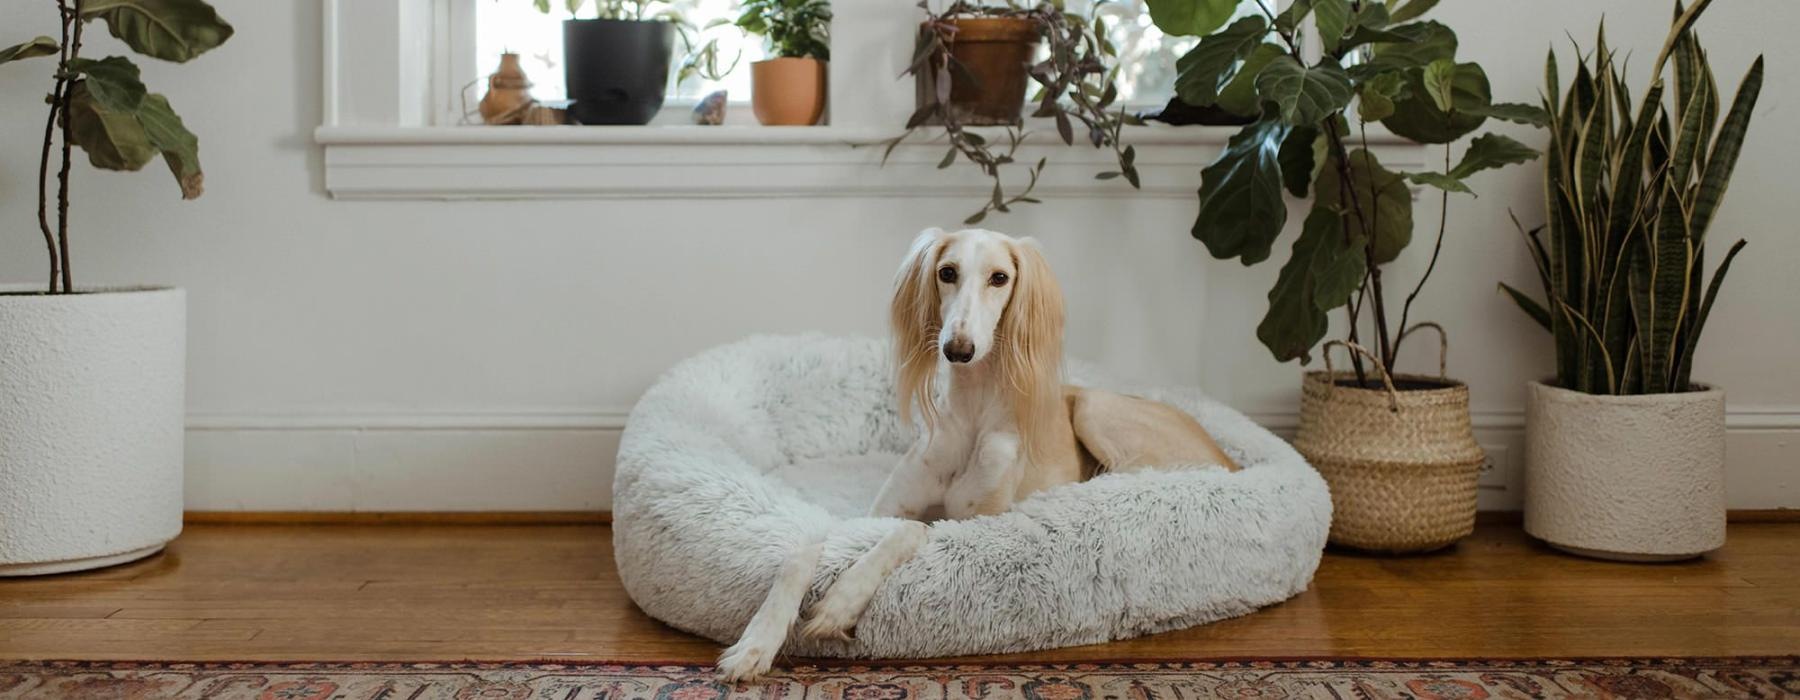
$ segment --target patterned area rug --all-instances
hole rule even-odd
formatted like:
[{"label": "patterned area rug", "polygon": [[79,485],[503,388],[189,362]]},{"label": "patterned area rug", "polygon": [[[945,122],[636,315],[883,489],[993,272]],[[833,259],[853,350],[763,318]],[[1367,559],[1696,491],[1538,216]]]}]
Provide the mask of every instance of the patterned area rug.
[{"label": "patterned area rug", "polygon": [[708,666],[581,663],[233,663],[93,662],[78,661],[0,662],[0,698],[108,699],[193,698],[292,700],[619,700],[637,698],[656,700],[933,700],[963,698],[990,700],[1194,700],[1199,698],[1466,699],[1495,698],[1800,698],[1800,657],[1542,660],[1261,660],[1023,665],[801,665],[783,669],[760,683],[718,684]]}]

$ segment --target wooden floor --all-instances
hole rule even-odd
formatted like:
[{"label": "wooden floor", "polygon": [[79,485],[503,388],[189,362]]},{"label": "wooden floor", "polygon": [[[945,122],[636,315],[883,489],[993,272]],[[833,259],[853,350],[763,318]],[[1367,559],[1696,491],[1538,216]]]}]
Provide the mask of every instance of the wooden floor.
[{"label": "wooden floor", "polygon": [[[610,531],[604,526],[236,526],[194,525],[160,557],[106,571],[0,582],[0,658],[323,660],[414,660],[571,658],[707,662],[717,654],[716,644],[663,627],[639,612],[625,596],[611,561]],[[1800,524],[1733,524],[1727,549],[1709,559],[1676,565],[1624,565],[1569,558],[1529,542],[1514,525],[1488,525],[1449,553],[1401,560],[1328,553],[1311,590],[1296,599],[1240,619],[1131,641],[1021,655],[1014,660],[1172,659],[1229,656],[1547,656],[1800,654]]]}]

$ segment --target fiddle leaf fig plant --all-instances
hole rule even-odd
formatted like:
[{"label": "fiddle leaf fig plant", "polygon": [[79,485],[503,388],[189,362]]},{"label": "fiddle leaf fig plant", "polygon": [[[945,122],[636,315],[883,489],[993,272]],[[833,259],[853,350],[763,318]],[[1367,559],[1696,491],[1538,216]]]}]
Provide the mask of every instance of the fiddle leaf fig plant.
[{"label": "fiddle leaf fig plant", "polygon": [[[85,28],[96,21],[106,26],[110,34],[139,54],[176,63],[186,62],[226,42],[234,31],[204,0],[56,0],[62,36],[41,36],[0,50],[0,64],[52,56],[56,58],[38,170],[39,190],[38,221],[50,261],[48,293],[72,293],[74,289],[70,260],[69,229],[72,147],[79,146],[95,168],[135,172],[160,155],[175,177],[183,199],[198,198],[204,190],[197,137],[188,130],[165,96],[147,90],[136,64],[123,55],[94,59],[81,56]],[[55,175],[55,211],[50,210],[53,154],[61,144]]]},{"label": "fiddle leaf fig plant", "polygon": [[[1677,4],[1673,26],[1651,69],[1651,83],[1637,107],[1632,107],[1621,60],[1608,48],[1602,27],[1591,55],[1582,60],[1562,102],[1554,52],[1547,59],[1544,111],[1550,115],[1550,145],[1545,169],[1547,226],[1524,233],[1547,300],[1542,303],[1503,282],[1500,287],[1555,338],[1558,385],[1569,390],[1601,394],[1641,394],[1689,391],[1696,346],[1730,264],[1746,243],[1741,239],[1729,248],[1707,284],[1703,285],[1708,232],[1736,164],[1763,79],[1763,58],[1754,60],[1720,121],[1722,102],[1708,57],[1691,28],[1711,0],[1700,0],[1685,10]],[[1665,81],[1665,66],[1673,64],[1673,82]]]},{"label": "fiddle leaf fig plant", "polygon": [[[1199,208],[1191,233],[1216,257],[1253,265],[1269,258],[1287,225],[1287,196],[1311,199],[1310,208],[1268,298],[1270,306],[1256,333],[1277,359],[1309,361],[1311,351],[1329,331],[1328,312],[1345,308],[1347,341],[1358,344],[1366,311],[1371,350],[1384,373],[1392,373],[1413,304],[1432,272],[1445,238],[1447,219],[1441,213],[1430,261],[1395,316],[1382,267],[1398,258],[1413,239],[1412,185],[1437,188],[1447,209],[1451,193],[1474,195],[1468,178],[1480,172],[1537,158],[1532,148],[1497,132],[1476,136],[1454,164],[1450,148],[1494,118],[1529,124],[1546,123],[1545,111],[1530,105],[1492,102],[1487,76],[1479,64],[1457,60],[1457,34],[1439,21],[1421,20],[1437,0],[1294,0],[1279,15],[1257,0],[1258,13],[1231,20],[1238,3],[1207,0],[1147,0],[1154,23],[1169,36],[1199,36],[1197,45],[1178,61],[1177,97],[1195,107],[1215,106],[1253,121],[1241,129],[1202,174]],[[1368,145],[1366,124],[1375,122],[1412,143],[1444,145],[1443,170],[1399,171],[1384,165]],[[1309,18],[1323,55],[1310,59],[1301,39]],[[1369,382],[1362,359],[1352,355],[1358,380]]]}]

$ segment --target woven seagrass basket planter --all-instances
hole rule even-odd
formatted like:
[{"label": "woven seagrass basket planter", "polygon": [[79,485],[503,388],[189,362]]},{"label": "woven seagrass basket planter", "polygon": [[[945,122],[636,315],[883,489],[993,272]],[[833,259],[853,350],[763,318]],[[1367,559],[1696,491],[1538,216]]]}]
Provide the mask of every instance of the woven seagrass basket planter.
[{"label": "woven seagrass basket planter", "polygon": [[1472,434],[1467,386],[1448,378],[1403,374],[1382,377],[1382,388],[1361,388],[1353,372],[1334,372],[1329,369],[1307,373],[1303,380],[1300,424],[1294,445],[1328,482],[1334,509],[1329,541],[1334,545],[1382,553],[1411,553],[1431,551],[1451,545],[1472,532],[1475,518],[1477,479],[1486,457]]}]

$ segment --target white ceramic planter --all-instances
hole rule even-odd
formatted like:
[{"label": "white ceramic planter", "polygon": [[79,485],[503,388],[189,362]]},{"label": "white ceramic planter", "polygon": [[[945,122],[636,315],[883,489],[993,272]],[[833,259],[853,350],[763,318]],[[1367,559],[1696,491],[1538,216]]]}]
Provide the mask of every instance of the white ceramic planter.
[{"label": "white ceramic planter", "polygon": [[[157,552],[181,531],[184,447],[186,312],[185,293],[179,289],[104,290],[70,295],[0,294],[0,576],[45,574],[95,568],[134,560]],[[0,292],[21,291],[13,285]]]},{"label": "white ceramic planter", "polygon": [[1525,528],[1529,534],[1571,553],[1617,560],[1652,561],[1691,558],[1722,547],[1726,537],[1724,391],[1698,385],[1687,393],[1632,396],[1593,395],[1531,382],[1526,421]]}]

